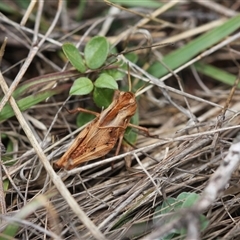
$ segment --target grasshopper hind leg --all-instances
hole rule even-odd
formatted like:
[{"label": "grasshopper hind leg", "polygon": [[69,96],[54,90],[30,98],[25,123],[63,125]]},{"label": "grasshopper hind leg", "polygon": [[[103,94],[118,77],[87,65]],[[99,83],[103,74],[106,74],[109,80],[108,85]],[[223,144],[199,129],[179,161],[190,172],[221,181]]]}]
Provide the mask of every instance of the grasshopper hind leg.
[{"label": "grasshopper hind leg", "polygon": [[[117,148],[115,154],[116,157],[119,153],[121,148],[121,147],[124,135],[124,131],[119,137]],[[112,162],[111,165],[112,169],[114,169],[114,162]]]}]

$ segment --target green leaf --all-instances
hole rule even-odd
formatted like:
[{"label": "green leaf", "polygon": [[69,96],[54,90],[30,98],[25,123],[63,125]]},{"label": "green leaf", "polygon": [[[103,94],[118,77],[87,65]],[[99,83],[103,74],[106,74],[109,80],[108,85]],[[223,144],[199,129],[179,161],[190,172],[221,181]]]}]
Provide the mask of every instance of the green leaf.
[{"label": "green leaf", "polygon": [[[118,71],[120,70],[116,68],[114,69],[108,69],[103,71],[105,72],[112,76],[116,81],[121,80],[125,77],[126,74],[122,71]],[[138,55],[134,53],[129,53],[124,56],[130,61],[134,63],[136,63],[138,59]],[[121,60],[119,61],[121,62],[116,63],[119,67],[120,68],[125,71],[129,70],[128,69],[128,67],[126,63]]]},{"label": "green leaf", "polygon": [[117,69],[106,69],[108,70],[104,70],[103,73],[105,73],[111,76],[112,76],[112,77],[115,81],[122,80],[126,74],[123,72],[121,72]]},{"label": "green leaf", "polygon": [[[170,213],[174,211],[174,206],[176,203],[176,199],[170,197],[163,201],[162,205],[156,208],[154,213],[153,220],[154,225],[157,226],[161,223],[162,223],[162,215]],[[167,234],[164,238],[160,239],[162,240],[170,240],[175,235],[176,231],[175,231],[172,233]],[[165,222],[167,223],[174,219],[175,218],[170,218]]]},{"label": "green leaf", "polygon": [[84,77],[79,77],[81,78],[76,79],[73,84],[70,90],[70,95],[85,95],[90,93],[93,89],[93,85],[92,81],[88,78]]},{"label": "green leaf", "polygon": [[84,50],[85,58],[87,66],[91,69],[96,69],[102,66],[105,62],[106,61],[109,50],[109,45],[106,38],[104,37],[99,36],[95,36],[87,43],[85,48]]},{"label": "green leaf", "polygon": [[192,193],[184,192],[180,194],[179,194],[177,198],[180,201],[182,201],[182,204],[180,208],[185,208],[193,206],[195,202],[196,202],[199,197],[199,195],[195,193]]},{"label": "green leaf", "polygon": [[[128,127],[125,132],[124,135],[125,140],[126,138],[126,143],[125,142],[124,140],[123,143],[124,144],[127,144],[129,143],[133,145],[136,143],[138,134],[135,130],[134,132],[131,127]],[[131,123],[135,125],[138,125],[139,123],[139,115],[137,110],[136,112],[131,119],[130,122]]]},{"label": "green leaf", "polygon": [[175,198],[170,197],[168,198],[167,199],[163,201],[162,205],[157,207],[155,210],[154,216],[157,217],[157,216],[165,214],[170,212],[174,210],[174,208],[173,204],[177,203],[176,202]]},{"label": "green leaf", "polygon": [[[162,205],[156,208],[155,211],[153,218],[153,221],[155,225],[159,225],[159,223],[163,221],[162,216],[162,215],[172,213],[177,213],[179,209],[191,207],[195,204],[199,197],[199,195],[195,193],[183,192],[179,194],[177,198],[172,198],[170,197],[163,201]],[[186,229],[182,228],[181,229],[177,229],[173,232],[161,239],[163,240],[172,239],[172,237],[176,235],[180,236],[184,236],[186,233]],[[201,227],[202,230],[206,228],[207,227],[209,222],[205,216],[201,214],[199,217],[200,217],[200,221]],[[164,219],[166,224],[176,219],[177,215],[175,214],[171,216]]]},{"label": "green leaf", "polygon": [[[237,30],[240,26],[240,14],[230,19],[220,26],[198,37],[187,44],[183,47],[172,52],[166,56],[162,59],[165,64],[171,69],[173,70],[190,60],[198,54],[222,40],[227,36]],[[156,62],[147,70],[154,76],[159,78],[163,76],[169,72],[160,62]]]},{"label": "green leaf", "polygon": [[6,180],[3,180],[3,187],[5,193],[9,188],[10,183],[8,179],[4,179]]},{"label": "green leaf", "polygon": [[[4,164],[4,165],[9,166],[13,166],[11,165],[15,164],[15,161],[10,161],[13,159],[13,155],[11,154],[12,155],[7,154],[6,156],[2,156],[2,160]],[[14,149],[13,144],[14,144],[11,140],[11,138],[9,138],[9,140],[7,144],[6,151],[6,153],[12,153]]]},{"label": "green leaf", "polygon": [[[39,89],[43,88],[50,83],[63,80],[64,79],[75,78],[80,76],[82,74],[75,70],[70,70],[63,72],[51,73],[39,76],[39,77],[32,78],[28,80],[24,81],[24,83],[19,85],[17,89],[14,91],[12,96],[16,99],[17,99],[21,96],[22,96],[28,92],[39,92]],[[49,91],[51,88],[52,87],[49,87]]]},{"label": "green leaf", "polygon": [[100,108],[105,107],[103,108],[107,108],[110,104],[111,103],[113,98],[114,90],[111,89],[97,88],[95,86],[93,94],[93,99],[96,105]]},{"label": "green leaf", "polygon": [[92,114],[83,112],[80,112],[78,115],[76,120],[78,128],[79,127],[81,127],[87,123],[91,121],[95,118],[96,118],[96,116]]},{"label": "green leaf", "polygon": [[118,89],[118,87],[117,83],[112,76],[106,73],[102,73],[96,80],[94,84],[96,86],[94,87],[101,88]]},{"label": "green leaf", "polygon": [[[134,63],[137,63],[138,59],[138,55],[133,52],[131,53],[129,53],[124,56],[130,61]],[[145,60],[146,62],[146,59]]]},{"label": "green leaf", "polygon": [[70,62],[79,72],[84,73],[86,72],[86,67],[85,67],[83,59],[81,55],[80,54],[79,50],[71,43],[64,43],[62,46],[63,51],[66,56]]},{"label": "green leaf", "polygon": [[206,229],[209,223],[209,221],[205,215],[201,214],[200,217],[200,226],[201,230],[202,230]]}]

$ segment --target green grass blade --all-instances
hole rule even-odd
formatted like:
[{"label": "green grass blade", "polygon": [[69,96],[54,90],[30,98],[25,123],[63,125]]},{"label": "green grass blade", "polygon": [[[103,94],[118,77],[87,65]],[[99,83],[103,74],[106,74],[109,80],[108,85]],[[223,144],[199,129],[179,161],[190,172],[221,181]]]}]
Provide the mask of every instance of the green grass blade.
[{"label": "green grass blade", "polygon": [[70,70],[68,71],[56,73],[52,73],[37,77],[30,79],[26,81],[22,84],[14,91],[13,96],[16,99],[27,92],[40,90],[42,86],[43,87],[44,87],[49,83],[53,81],[57,81],[70,78],[79,77],[81,74],[76,70]]},{"label": "green grass blade", "polygon": [[[221,82],[232,86],[234,84],[236,77],[236,76],[218,68],[207,64],[205,64],[198,62],[199,63],[195,63],[194,65],[197,71],[214,79]],[[240,83],[239,86],[240,88]]]},{"label": "green grass blade", "polygon": [[[61,87],[50,90],[45,91],[43,92],[39,92],[36,94],[31,95],[24,98],[18,101],[17,102],[18,106],[22,112],[23,111],[24,111],[38,103],[43,101],[49,97],[60,93],[61,92],[66,90],[66,84],[65,86],[61,86]],[[1,122],[15,115],[10,105],[8,103],[3,109],[0,114],[0,122]]]},{"label": "green grass blade", "polygon": [[[240,14],[227,21],[222,25],[208,32],[193,40],[187,44],[183,47],[177,50],[172,52],[163,58],[163,62],[171,69],[173,70],[190,60],[195,56],[199,54],[203,51],[217,43],[235,31],[240,27]],[[160,62],[156,62],[147,70],[154,76],[159,78],[163,76],[169,72]]]},{"label": "green grass blade", "polygon": [[135,0],[130,1],[124,0],[111,0],[111,2],[115,2],[114,3],[126,6],[133,7],[140,7],[155,8],[160,7],[164,5],[163,3],[160,3],[160,1],[152,0],[147,0],[143,1]]}]

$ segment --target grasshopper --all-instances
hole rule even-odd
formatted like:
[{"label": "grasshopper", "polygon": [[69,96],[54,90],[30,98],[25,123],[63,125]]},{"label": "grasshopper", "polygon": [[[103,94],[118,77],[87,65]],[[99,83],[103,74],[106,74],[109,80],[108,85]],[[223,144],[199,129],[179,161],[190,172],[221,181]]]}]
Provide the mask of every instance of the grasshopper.
[{"label": "grasshopper", "polygon": [[74,113],[80,111],[90,113],[96,115],[96,118],[90,122],[82,132],[81,131],[70,147],[65,153],[59,160],[55,162],[55,168],[64,168],[68,170],[74,168],[82,163],[99,158],[104,156],[112,150],[116,144],[119,138],[119,142],[116,151],[116,155],[119,153],[125,130],[129,126],[142,130],[148,133],[147,129],[142,127],[131,124],[130,121],[131,118],[135,113],[137,109],[137,104],[135,94],[130,91],[126,92],[115,90],[112,103],[104,110],[100,113],[95,112],[81,108],[78,108],[69,112]]}]

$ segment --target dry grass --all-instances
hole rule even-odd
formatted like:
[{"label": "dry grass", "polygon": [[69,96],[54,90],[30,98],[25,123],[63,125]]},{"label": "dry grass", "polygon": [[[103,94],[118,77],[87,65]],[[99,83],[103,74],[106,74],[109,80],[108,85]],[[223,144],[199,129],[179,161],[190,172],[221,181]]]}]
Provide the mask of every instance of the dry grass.
[{"label": "dry grass", "polygon": [[[178,76],[172,72],[159,80],[151,75],[147,75],[146,70],[155,60],[159,61],[170,52],[183,46],[199,36],[223,24],[238,13],[240,6],[240,1],[207,1],[191,1],[191,3],[180,1],[171,1],[162,7],[152,9],[144,7],[131,8],[131,12],[116,10],[112,18],[108,17],[110,7],[104,2],[87,1],[81,20],[77,20],[77,3],[72,3],[67,6],[59,0],[42,2],[26,11],[13,1],[2,1],[14,10],[0,15],[1,43],[8,37],[6,49],[1,62],[1,79],[2,95],[11,104],[16,116],[2,120],[1,127],[2,141],[9,151],[2,156],[2,183],[0,187],[1,219],[1,232],[16,229],[16,239],[158,239],[168,231],[185,226],[188,230],[186,235],[176,235],[174,239],[239,239],[239,151],[234,148],[229,150],[239,131],[240,123],[239,115],[240,107],[238,83],[239,37],[231,33],[231,37],[222,39],[221,43],[211,47],[201,55],[193,57],[177,68]],[[126,149],[118,156],[113,157],[114,150],[103,160],[93,161],[70,171],[54,171],[52,165],[66,150],[72,140],[81,129],[76,129],[76,115],[69,115],[62,106],[72,109],[80,105],[84,107],[92,104],[91,98],[68,97],[69,87],[79,73],[68,71],[60,48],[62,43],[68,41],[81,45],[81,50],[88,40],[99,33],[106,36],[121,52],[127,44],[138,49],[135,53],[141,58],[139,66],[130,63],[132,75],[151,84],[142,90],[139,100],[139,111],[140,125],[148,127],[152,137],[139,134],[135,149]],[[201,196],[193,207],[178,212],[174,223],[167,224],[162,214],[160,222],[156,223],[156,209],[169,197],[176,198],[181,192],[194,192]],[[193,63],[202,58],[205,64],[210,64],[235,76],[237,82],[231,86],[217,81],[218,76],[210,77],[200,73]],[[59,92],[23,112],[19,108],[15,101],[30,95],[49,90],[56,86]],[[26,81],[36,77],[40,78],[40,83],[30,87],[17,99],[10,97],[13,91]],[[200,232],[198,218],[203,213],[209,221],[208,227]],[[144,45],[169,43],[160,48],[143,49]],[[134,171],[126,171],[124,159],[131,162]],[[230,165],[228,152],[233,159],[235,152],[238,158]],[[50,81],[45,75],[53,72],[54,81]],[[10,224],[14,221],[18,224],[17,228]],[[114,162],[113,169],[110,162]]]}]

